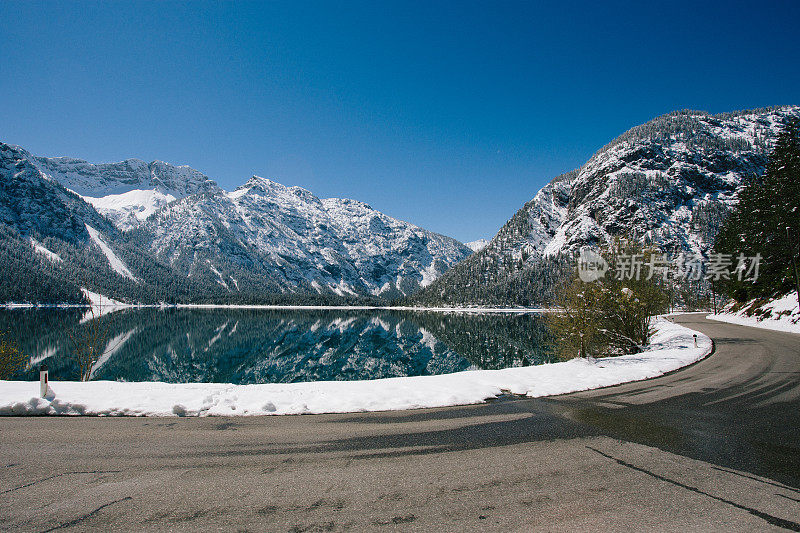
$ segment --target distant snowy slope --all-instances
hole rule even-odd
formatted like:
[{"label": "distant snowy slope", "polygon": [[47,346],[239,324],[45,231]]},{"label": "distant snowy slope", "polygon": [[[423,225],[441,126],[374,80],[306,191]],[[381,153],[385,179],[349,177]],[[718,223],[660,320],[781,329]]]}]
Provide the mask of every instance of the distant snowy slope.
[{"label": "distant snowy slope", "polygon": [[466,243],[464,244],[474,252],[478,252],[484,248],[488,245],[488,241],[485,239],[480,239]]},{"label": "distant snowy slope", "polygon": [[78,159],[64,157],[48,158],[31,156],[30,161],[46,176],[80,195],[116,224],[120,229],[127,230],[136,227],[157,209],[178,198],[205,192],[216,192],[220,190],[215,182],[200,172],[187,166],[177,166],[160,161],[147,162],[136,159],[130,159],[116,163],[94,164]]},{"label": "distant snowy slope", "polygon": [[57,254],[51,251],[44,246],[32,237],[29,237],[29,239],[36,253],[37,253],[46,258],[52,262],[57,264],[63,262],[63,259]]},{"label": "distant snowy slope", "polygon": [[162,193],[158,190],[147,190],[135,189],[124,193],[114,194],[101,197],[82,196],[84,200],[95,207],[98,212],[104,215],[117,225],[121,229],[125,230],[135,228],[143,221],[163,206],[176,199],[174,195]]},{"label": "distant snowy slope", "polygon": [[74,243],[86,241],[89,237],[84,225],[88,224],[105,232],[117,232],[116,228],[79,197],[66,189],[41,171],[31,162],[33,158],[26,150],[0,142],[0,223],[4,223],[25,235],[37,235],[41,237],[52,237]]},{"label": "distant snowy slope", "polygon": [[217,184],[202,173],[187,166],[178,166],[160,161],[146,162],[135,158],[115,163],[94,164],[83,160],[65,157],[48,158],[35,156],[34,162],[42,172],[65,187],[83,196],[100,197],[115,194],[120,194],[134,190],[156,190],[175,197],[184,197],[189,195],[218,189]]}]

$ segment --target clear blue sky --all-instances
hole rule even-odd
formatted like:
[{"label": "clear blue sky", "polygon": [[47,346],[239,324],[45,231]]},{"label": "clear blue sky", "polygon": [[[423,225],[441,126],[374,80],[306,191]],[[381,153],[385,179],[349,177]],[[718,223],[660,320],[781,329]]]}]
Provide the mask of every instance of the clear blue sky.
[{"label": "clear blue sky", "polygon": [[0,90],[3,106],[0,140],[20,145],[41,156],[69,155],[100,163],[133,157],[191,165],[231,190],[254,174],[305,187],[321,197],[339,196],[359,199],[390,215],[466,241],[490,236],[553,176],[579,166],[610,139],[629,128],[673,109],[691,108],[717,112],[779,104],[800,104],[800,2],[650,2],[554,2],[548,7],[538,2],[405,1],[232,3],[20,2],[0,2]]}]

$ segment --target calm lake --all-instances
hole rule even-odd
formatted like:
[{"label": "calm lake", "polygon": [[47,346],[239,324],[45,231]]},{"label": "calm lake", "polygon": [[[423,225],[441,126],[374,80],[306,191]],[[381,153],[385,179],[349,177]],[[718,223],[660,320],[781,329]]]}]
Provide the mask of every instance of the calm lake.
[{"label": "calm lake", "polygon": [[[184,382],[214,382],[242,384],[331,380],[355,380],[451,373],[472,368],[491,369],[537,364],[549,361],[543,322],[538,314],[488,314],[394,311],[314,310],[188,309],[132,309],[106,314],[100,319],[107,329],[105,354],[93,369],[93,379],[106,380]],[[70,335],[87,326],[81,321],[86,309],[16,309],[0,311],[0,331],[18,341],[33,365],[14,379],[38,379],[38,365],[47,364],[52,379],[76,379],[78,369],[68,356],[71,349]]]}]

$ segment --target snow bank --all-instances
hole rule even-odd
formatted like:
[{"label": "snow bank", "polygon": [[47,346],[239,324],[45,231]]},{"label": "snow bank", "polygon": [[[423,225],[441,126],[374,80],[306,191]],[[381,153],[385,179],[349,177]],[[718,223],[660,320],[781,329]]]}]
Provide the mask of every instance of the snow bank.
[{"label": "snow bank", "polygon": [[695,362],[710,353],[712,344],[708,337],[698,333],[698,347],[694,347],[693,331],[659,317],[655,324],[657,331],[649,351],[639,354],[590,361],[576,359],[568,362],[499,370],[473,370],[444,375],[394,378],[365,381],[332,381],[283,384],[234,385],[228,384],[170,384],[158,382],[133,383],[102,381],[84,383],[51,381],[51,392],[46,400],[37,396],[39,384],[35,382],[0,382],[0,415],[25,415],[48,414],[79,415],[189,416],[324,413],[393,410],[480,403],[505,392],[536,397],[573,392],[655,377]]},{"label": "snow bank", "polygon": [[785,296],[770,301],[762,305],[757,305],[755,299],[736,312],[731,312],[732,307],[730,306],[723,310],[723,313],[715,315],[711,314],[705,317],[712,320],[766,329],[796,333],[800,333],[800,310],[798,306],[797,295],[794,291]]}]

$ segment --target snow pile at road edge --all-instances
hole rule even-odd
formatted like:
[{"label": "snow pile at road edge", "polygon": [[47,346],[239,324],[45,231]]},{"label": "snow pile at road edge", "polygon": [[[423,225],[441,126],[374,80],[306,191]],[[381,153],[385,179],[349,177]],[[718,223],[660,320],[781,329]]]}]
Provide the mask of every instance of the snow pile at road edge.
[{"label": "snow pile at road edge", "polygon": [[[544,365],[496,370],[474,370],[442,375],[393,378],[362,381],[332,381],[279,384],[242,385],[197,383],[187,384],[172,384],[157,382],[123,382],[101,381],[84,383],[51,381],[51,390],[47,398],[37,397],[38,382],[0,381],[0,415],[203,416],[333,413],[396,410],[481,403],[505,392],[536,397],[574,392],[656,377],[700,360],[712,351],[712,343],[709,337],[659,317],[654,324],[657,330],[648,351],[638,354],[589,361],[582,359]],[[693,334],[697,334],[698,346],[694,346]]]}]

